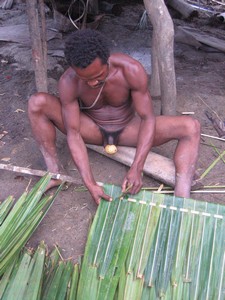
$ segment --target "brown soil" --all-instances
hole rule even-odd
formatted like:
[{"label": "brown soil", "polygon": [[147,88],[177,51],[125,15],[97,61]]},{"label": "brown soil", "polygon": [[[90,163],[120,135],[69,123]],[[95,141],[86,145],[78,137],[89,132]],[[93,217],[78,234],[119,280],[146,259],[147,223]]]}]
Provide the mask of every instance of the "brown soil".
[{"label": "brown soil", "polygon": [[[0,162],[36,169],[45,169],[44,161],[32,136],[27,116],[27,101],[30,95],[35,92],[34,74],[31,68],[31,52],[28,46],[14,43],[0,42],[0,87],[0,133],[7,131],[6,135],[0,140]],[[207,105],[218,114],[221,119],[225,119],[224,93],[225,95],[224,80],[225,54],[207,46],[202,50],[196,50],[194,47],[175,42],[175,63],[177,83],[177,114],[184,112],[193,112],[195,117],[202,123],[202,133],[211,135],[218,136],[210,121],[206,118],[205,109],[210,110]],[[31,246],[35,246],[43,239],[51,248],[57,242],[62,249],[64,257],[72,257],[76,260],[83,252],[89,226],[97,208],[87,191],[77,190],[76,186],[71,185],[68,190],[60,193],[51,209],[29,242]],[[123,13],[119,16],[106,16],[102,20],[98,29],[106,34],[113,42],[114,50],[125,52],[140,60],[146,68],[147,72],[150,73],[150,54],[152,29],[149,23],[145,29],[138,29],[137,25],[144,9],[141,3],[130,5],[123,5]],[[120,184],[127,170],[125,166],[101,155],[89,150],[90,161],[96,180],[109,183]],[[11,193],[17,198],[25,189],[32,177],[31,185],[38,181],[38,177],[25,176],[7,171],[0,171],[0,184],[1,188],[0,201]],[[210,144],[213,143],[221,153],[224,149],[224,142],[207,138],[202,138],[197,169],[201,175],[218,155]],[[210,35],[220,38],[224,36],[225,25],[213,27],[209,25],[208,17],[204,15],[192,21],[186,21],[174,18],[174,24],[179,25],[186,25],[201,29]],[[22,23],[26,22],[25,4],[15,4],[13,9],[6,11],[0,10],[0,22],[3,26]],[[49,55],[49,75],[50,91],[57,93],[56,82],[62,73],[66,65],[64,57]],[[70,158],[65,137],[59,133],[57,144],[60,159],[69,174],[80,180],[80,176]],[[224,162],[219,161],[203,180],[203,185],[225,185],[224,178]],[[205,201],[224,203],[224,194],[209,194],[193,194],[193,198]],[[171,158],[176,144],[172,142],[153,150],[156,152]],[[53,40],[48,43],[49,50],[62,49],[63,42],[68,33],[62,35],[62,40]],[[159,186],[159,183],[151,178],[144,176],[144,186]],[[159,113],[160,99],[154,99],[155,113]]]}]

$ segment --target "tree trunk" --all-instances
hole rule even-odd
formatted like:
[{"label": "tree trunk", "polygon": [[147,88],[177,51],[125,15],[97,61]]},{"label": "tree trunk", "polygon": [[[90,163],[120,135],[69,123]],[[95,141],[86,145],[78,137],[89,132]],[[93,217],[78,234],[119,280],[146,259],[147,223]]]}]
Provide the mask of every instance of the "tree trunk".
[{"label": "tree trunk", "polygon": [[[168,11],[166,6],[163,0],[144,0],[144,4],[149,17],[151,22],[153,26],[153,59],[154,59],[153,66],[158,64],[158,77],[160,81],[161,99],[161,114],[166,115],[176,115],[176,84],[174,64],[174,29],[173,22]],[[153,77],[156,83],[157,81],[157,74],[154,74]],[[157,86],[152,89],[157,91]],[[157,72],[156,66],[153,70]]]},{"label": "tree trunk", "polygon": [[34,66],[36,88],[38,92],[48,92],[47,79],[47,52],[46,31],[44,7],[44,0],[27,0],[27,11],[29,23],[29,27],[31,40],[32,50],[32,55]]},{"label": "tree trunk", "polygon": [[156,32],[157,31],[153,30],[152,42],[151,59],[151,63],[152,69],[150,85],[151,92],[151,96],[156,97],[161,95],[160,80],[159,75],[159,71],[158,54],[156,44],[157,44],[156,33]]}]

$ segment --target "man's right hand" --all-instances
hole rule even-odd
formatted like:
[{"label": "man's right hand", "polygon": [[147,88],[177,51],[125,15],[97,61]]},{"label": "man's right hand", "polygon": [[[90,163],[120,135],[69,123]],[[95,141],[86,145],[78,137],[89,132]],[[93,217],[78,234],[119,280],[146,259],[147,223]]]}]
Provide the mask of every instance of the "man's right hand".
[{"label": "man's right hand", "polygon": [[101,200],[101,198],[102,198],[107,201],[112,201],[112,199],[109,195],[105,194],[103,188],[100,186],[96,184],[88,188],[90,193],[92,196],[97,205],[99,205]]}]

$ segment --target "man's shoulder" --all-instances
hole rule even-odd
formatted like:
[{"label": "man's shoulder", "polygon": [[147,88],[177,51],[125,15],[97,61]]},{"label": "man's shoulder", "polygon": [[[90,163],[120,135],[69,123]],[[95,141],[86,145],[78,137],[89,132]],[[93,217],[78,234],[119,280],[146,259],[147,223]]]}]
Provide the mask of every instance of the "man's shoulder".
[{"label": "man's shoulder", "polygon": [[74,80],[75,76],[75,71],[70,67],[68,67],[61,76],[59,80],[60,81],[66,81],[64,80],[69,81]]},{"label": "man's shoulder", "polygon": [[110,61],[111,61],[115,63],[122,64],[122,65],[128,62],[136,62],[138,61],[129,55],[124,53],[117,52],[110,54]]},{"label": "man's shoulder", "polygon": [[136,90],[140,89],[140,87],[143,87],[143,89],[146,89],[147,83],[148,81],[146,72],[142,64],[138,61],[130,56],[126,54],[120,53],[114,53],[110,58],[110,64],[112,61],[112,64],[116,69],[120,69],[123,75],[123,78],[125,78],[129,87]]},{"label": "man's shoulder", "polygon": [[[72,68],[68,68],[61,76],[58,83],[58,89],[61,94],[62,92],[62,95],[65,95],[72,94],[74,97],[76,93],[77,82],[76,79],[75,72]],[[63,98],[62,96],[59,98]]]},{"label": "man's shoulder", "polygon": [[125,74],[126,73],[128,72],[130,75],[133,74],[135,76],[141,72],[141,73],[144,72],[144,68],[142,64],[134,58],[127,54],[121,53],[113,53],[110,57],[110,64],[111,62],[113,66],[117,68],[121,68]]}]

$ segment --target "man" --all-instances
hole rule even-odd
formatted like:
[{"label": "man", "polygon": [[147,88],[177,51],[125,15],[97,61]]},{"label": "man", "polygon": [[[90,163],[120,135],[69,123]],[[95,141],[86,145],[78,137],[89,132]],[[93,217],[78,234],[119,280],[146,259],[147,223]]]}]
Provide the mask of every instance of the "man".
[{"label": "man", "polygon": [[[29,101],[29,116],[34,136],[38,143],[49,172],[60,172],[60,164],[57,157],[55,144],[56,134],[56,127],[67,136],[68,145],[73,159],[79,171],[86,186],[97,204],[99,204],[101,198],[110,201],[110,196],[105,194],[102,188],[96,183],[91,170],[87,151],[85,143],[101,145],[105,143],[105,139],[109,135],[115,135],[118,145],[136,147],[136,154],[133,162],[122,183],[122,191],[129,189],[130,194],[135,194],[142,188],[142,172],[147,155],[152,147],[160,145],[173,139],[178,141],[174,156],[174,161],[176,169],[176,175],[175,196],[189,197],[197,158],[200,138],[200,126],[198,121],[188,116],[154,116],[151,97],[148,88],[148,80],[145,70],[139,62],[124,54],[116,53],[110,55],[109,48],[105,37],[98,31],[87,29],[74,32],[66,44],[65,55],[70,66],[61,77],[59,81],[59,98],[45,93],[38,93],[32,96]],[[51,180],[49,188],[60,184],[59,180]]]}]

